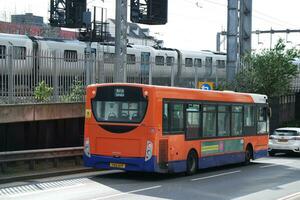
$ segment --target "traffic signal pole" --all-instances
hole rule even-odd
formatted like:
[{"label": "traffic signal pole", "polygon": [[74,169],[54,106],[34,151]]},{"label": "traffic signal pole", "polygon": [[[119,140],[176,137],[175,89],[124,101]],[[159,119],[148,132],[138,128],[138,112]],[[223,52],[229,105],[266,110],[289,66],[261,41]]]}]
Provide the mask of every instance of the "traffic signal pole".
[{"label": "traffic signal pole", "polygon": [[116,18],[115,27],[115,56],[114,75],[114,82],[126,82],[126,64],[127,44],[127,0],[116,0],[116,15],[115,20]]}]

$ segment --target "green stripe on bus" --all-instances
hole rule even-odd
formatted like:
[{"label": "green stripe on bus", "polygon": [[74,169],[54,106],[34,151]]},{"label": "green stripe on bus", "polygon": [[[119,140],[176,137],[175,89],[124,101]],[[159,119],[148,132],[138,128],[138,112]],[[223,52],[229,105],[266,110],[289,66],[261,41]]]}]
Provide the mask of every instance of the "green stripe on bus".
[{"label": "green stripe on bus", "polygon": [[209,141],[201,142],[201,151],[202,155],[208,155],[221,153],[234,152],[238,152],[243,151],[243,146],[244,142],[243,139],[232,139],[234,140],[229,140],[213,141]]}]

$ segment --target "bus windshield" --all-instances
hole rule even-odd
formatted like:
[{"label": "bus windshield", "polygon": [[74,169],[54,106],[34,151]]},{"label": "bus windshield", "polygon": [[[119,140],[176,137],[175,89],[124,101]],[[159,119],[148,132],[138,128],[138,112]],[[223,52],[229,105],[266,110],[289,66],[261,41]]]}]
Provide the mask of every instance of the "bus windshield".
[{"label": "bus windshield", "polygon": [[98,88],[96,97],[92,101],[92,110],[95,117],[96,121],[101,122],[110,122],[133,123],[140,123],[144,118],[147,106],[147,99],[143,97],[142,88],[132,88],[124,87],[120,88],[110,87],[105,87],[103,88]]}]

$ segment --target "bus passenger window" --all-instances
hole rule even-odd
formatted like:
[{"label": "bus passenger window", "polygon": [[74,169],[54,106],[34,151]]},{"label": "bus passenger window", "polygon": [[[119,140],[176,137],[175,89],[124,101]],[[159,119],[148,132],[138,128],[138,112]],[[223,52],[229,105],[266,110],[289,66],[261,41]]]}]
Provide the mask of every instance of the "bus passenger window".
[{"label": "bus passenger window", "polygon": [[171,131],[177,132],[180,131],[184,131],[184,127],[183,114],[183,104],[173,103],[171,105],[171,128],[170,126]]},{"label": "bus passenger window", "polygon": [[203,106],[203,137],[216,137],[216,116],[217,118],[216,111],[216,106],[211,106],[205,105],[207,106]]},{"label": "bus passenger window", "polygon": [[253,127],[254,125],[254,107],[252,106],[247,105],[245,106],[244,107],[244,126],[247,127]]},{"label": "bus passenger window", "polygon": [[199,111],[200,111],[199,107],[201,107],[197,104],[188,104],[186,110],[186,139],[196,139],[200,137],[200,115]]},{"label": "bus passenger window", "polygon": [[218,106],[218,136],[222,137],[225,136],[229,136],[230,134],[230,107],[228,106]]},{"label": "bus passenger window", "polygon": [[257,120],[257,125],[258,127],[257,126],[258,133],[267,133],[267,108],[265,107],[258,107]]},{"label": "bus passenger window", "polygon": [[231,121],[232,125],[231,123],[232,131],[232,136],[238,136],[242,135],[243,118],[243,107],[241,106],[232,106],[232,117]]},{"label": "bus passenger window", "polygon": [[168,103],[164,103],[163,110],[163,120],[162,118],[163,122],[163,132],[167,132],[169,131],[168,116],[168,109],[169,105]]}]

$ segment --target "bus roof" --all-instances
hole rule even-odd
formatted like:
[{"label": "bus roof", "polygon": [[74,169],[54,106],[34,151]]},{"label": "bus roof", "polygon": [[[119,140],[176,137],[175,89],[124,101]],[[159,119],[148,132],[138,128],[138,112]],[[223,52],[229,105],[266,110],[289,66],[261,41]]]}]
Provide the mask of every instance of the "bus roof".
[{"label": "bus roof", "polygon": [[124,86],[141,87],[146,89],[155,90],[157,97],[165,98],[166,99],[171,98],[169,99],[188,100],[186,99],[193,100],[213,101],[224,102],[248,103],[259,103],[263,104],[267,103],[267,99],[268,99],[266,95],[249,93],[242,93],[231,91],[227,91],[205,90],[188,88],[176,87],[164,86],[150,85],[134,83],[103,83],[101,84],[95,84],[87,86],[89,87],[93,87],[116,86]]}]

